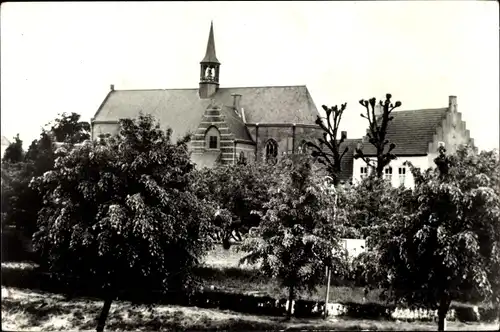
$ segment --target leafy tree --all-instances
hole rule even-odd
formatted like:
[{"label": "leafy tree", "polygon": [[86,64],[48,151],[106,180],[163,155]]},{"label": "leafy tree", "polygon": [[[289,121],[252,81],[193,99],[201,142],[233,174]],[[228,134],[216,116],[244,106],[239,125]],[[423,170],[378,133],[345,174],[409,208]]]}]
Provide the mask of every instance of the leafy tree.
[{"label": "leafy tree", "polygon": [[347,146],[341,153],[341,146],[347,138],[344,133],[342,133],[339,141],[337,138],[341,119],[347,105],[346,102],[339,107],[336,105],[332,107],[322,106],[326,113],[326,117],[322,117],[318,116],[315,122],[322,129],[323,133],[322,138],[319,138],[319,144],[310,141],[305,144],[312,149],[311,154],[320,163],[326,166],[327,171],[333,180],[333,184],[337,187],[340,182],[339,175],[341,171],[341,162],[342,158],[349,150]]},{"label": "leafy tree", "polygon": [[241,240],[241,234],[247,233],[250,228],[258,226],[260,221],[260,216],[264,211],[263,206],[269,199],[268,188],[273,185],[274,179],[272,175],[274,172],[274,167],[267,164],[256,163],[248,164],[239,163],[235,165],[219,165],[213,168],[205,168],[196,172],[195,190],[198,196],[211,202],[218,207],[218,212],[214,217],[214,224],[225,249],[230,249],[230,239]]},{"label": "leafy tree", "polygon": [[366,114],[361,114],[362,117],[368,120],[369,124],[367,135],[369,143],[375,147],[376,151],[376,164],[368,157],[364,155],[361,147],[358,147],[355,152],[354,158],[356,159],[361,158],[371,168],[375,170],[375,173],[378,178],[382,178],[384,169],[393,160],[397,158],[391,151],[397,146],[386,138],[389,125],[393,118],[391,115],[392,111],[402,105],[401,101],[397,101],[393,105],[391,101],[392,95],[387,93],[385,101],[380,100],[379,105],[383,113],[379,115],[376,111],[376,98],[372,98],[368,100],[360,99],[360,104],[366,108]]},{"label": "leafy tree", "polygon": [[446,155],[444,147],[439,149],[439,156],[434,160],[437,167],[420,174],[410,165],[416,181],[415,189],[400,203],[399,213],[394,215],[391,226],[380,236],[375,249],[370,255],[372,261],[379,273],[378,281],[388,290],[387,295],[393,300],[413,305],[421,305],[438,310],[438,330],[444,330],[445,318],[452,300],[462,300],[465,294],[476,294],[482,297],[484,301],[491,301],[497,305],[500,301],[499,285],[500,265],[500,165],[497,152],[482,152],[477,154],[470,148],[460,148],[456,155]]},{"label": "leafy tree", "polygon": [[249,253],[240,262],[261,263],[261,271],[268,276],[277,279],[283,287],[288,289],[290,303],[287,316],[291,319],[291,304],[298,292],[304,289],[311,291],[323,280],[325,267],[334,267],[339,274],[345,266],[345,254],[338,241],[342,231],[341,227],[333,223],[333,215],[331,210],[333,197],[322,188],[320,179],[313,177],[311,162],[306,160],[283,166],[278,186],[270,189],[271,199],[264,205],[267,210],[259,227],[255,237],[247,237],[240,249]]},{"label": "leafy tree", "polygon": [[162,131],[152,117],[142,115],[135,119],[120,120],[120,132],[118,136],[88,143],[64,152],[57,158],[54,169],[33,180],[32,186],[43,194],[45,204],[39,215],[38,230],[34,237],[35,248],[45,260],[50,271],[61,275],[62,280],[69,285],[74,285],[74,276],[99,285],[104,305],[98,320],[97,331],[102,331],[112,302],[119,290],[130,289],[143,285],[145,291],[153,289],[163,290],[184,288],[193,284],[192,269],[210,246],[207,235],[210,231],[208,220],[214,212],[195,196],[192,190],[192,167],[187,145],[190,137],[186,137],[174,143],[170,141],[172,130]]},{"label": "leafy tree", "polygon": [[377,232],[385,232],[383,225],[390,223],[391,217],[399,208],[398,202],[405,197],[406,191],[403,187],[397,188],[393,188],[390,183],[371,174],[355,185],[347,186],[340,192],[338,204],[343,212],[345,225],[353,228],[357,230],[360,237],[367,239],[367,244],[371,244],[371,239],[377,237]]},{"label": "leafy tree", "polygon": [[53,135],[56,142],[63,142],[75,144],[76,143],[81,143],[89,139],[90,139],[90,123],[85,121],[80,121],[81,115],[73,112],[69,114],[63,113],[50,124],[50,131]]},{"label": "leafy tree", "polygon": [[4,153],[3,159],[2,160],[3,162],[12,163],[16,163],[20,162],[24,160],[24,151],[22,146],[23,142],[20,138],[18,133],[14,138],[14,141],[9,144]]}]

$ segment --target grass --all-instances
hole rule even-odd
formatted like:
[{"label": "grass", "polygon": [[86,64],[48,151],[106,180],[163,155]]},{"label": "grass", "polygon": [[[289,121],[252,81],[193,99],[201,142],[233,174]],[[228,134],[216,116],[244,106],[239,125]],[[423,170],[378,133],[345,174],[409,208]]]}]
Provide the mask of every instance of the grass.
[{"label": "grass", "polygon": [[[239,261],[246,253],[236,251],[239,245],[234,245],[228,250],[224,250],[222,246],[218,246],[211,251],[207,256],[202,267],[196,270],[196,274],[202,278],[206,285],[215,289],[246,294],[254,294],[265,295],[277,298],[287,298],[287,292],[279,286],[276,280],[272,280],[262,275],[258,269],[258,266],[244,265],[238,265]],[[365,302],[382,303],[378,296],[380,292],[375,290],[365,295],[363,288],[359,287],[332,286],[329,295],[330,302],[352,302],[361,303]],[[302,292],[298,294],[299,298],[317,301],[321,301],[325,299],[326,291],[326,285],[321,285],[311,295],[307,292]]]},{"label": "grass", "polygon": [[[380,330],[429,331],[436,330],[436,323],[414,323],[387,321],[378,321],[351,319],[294,319],[288,323],[279,317],[255,316],[226,311],[187,307],[161,305],[152,307],[144,305],[134,305],[129,302],[115,301],[111,308],[105,330],[109,331],[192,330],[299,330],[307,329],[324,330]],[[95,319],[100,311],[103,301],[89,298],[83,298],[66,301],[62,296],[54,294],[2,287],[2,331],[73,330],[95,330]],[[449,322],[448,329],[453,330],[498,330],[498,324],[468,324],[456,322]]]}]

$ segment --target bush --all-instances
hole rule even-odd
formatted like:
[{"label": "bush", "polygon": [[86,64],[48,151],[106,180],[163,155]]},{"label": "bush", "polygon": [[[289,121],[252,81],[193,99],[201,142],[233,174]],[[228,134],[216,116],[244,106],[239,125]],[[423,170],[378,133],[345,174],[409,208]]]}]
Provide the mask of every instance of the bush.
[{"label": "bush", "polygon": [[362,303],[364,304],[349,302],[351,303],[342,303],[346,308],[345,316],[352,318],[375,319],[381,319],[392,320],[391,314],[395,310],[395,306],[390,304],[366,303]]}]

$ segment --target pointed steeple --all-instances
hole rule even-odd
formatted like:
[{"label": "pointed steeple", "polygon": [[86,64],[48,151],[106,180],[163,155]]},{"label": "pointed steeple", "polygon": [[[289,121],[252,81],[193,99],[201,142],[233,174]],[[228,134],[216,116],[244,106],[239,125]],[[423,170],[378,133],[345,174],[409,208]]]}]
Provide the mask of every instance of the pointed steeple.
[{"label": "pointed steeple", "polygon": [[220,63],[216,57],[215,48],[214,36],[213,31],[213,22],[211,22],[210,30],[209,35],[205,57],[203,59],[200,63],[200,75],[199,94],[200,98],[210,98],[218,91],[219,85]]},{"label": "pointed steeple", "polygon": [[214,37],[213,28],[213,21],[211,21],[211,23],[209,35],[206,52],[205,56],[201,62],[202,63],[213,63],[220,64],[216,56],[215,47]]}]

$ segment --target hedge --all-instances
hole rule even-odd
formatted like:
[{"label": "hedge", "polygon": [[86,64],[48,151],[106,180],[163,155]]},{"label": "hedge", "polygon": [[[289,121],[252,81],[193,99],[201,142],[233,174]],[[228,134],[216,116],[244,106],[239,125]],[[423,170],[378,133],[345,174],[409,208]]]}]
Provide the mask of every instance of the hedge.
[{"label": "hedge", "polygon": [[[276,299],[269,296],[257,296],[213,290],[203,290],[188,294],[182,291],[165,293],[147,291],[139,287],[119,292],[118,299],[138,303],[151,303],[201,307],[202,308],[214,308],[250,314],[280,316],[286,315],[287,299]],[[353,318],[392,320],[396,318],[402,320],[428,320],[433,319],[433,314],[426,310],[406,310],[410,315],[397,315],[403,311],[390,304],[345,302],[338,304],[329,304],[329,306],[336,305],[343,309],[336,313],[329,311],[333,314]],[[63,294],[69,294],[70,289],[62,283],[54,276],[36,269],[26,269],[2,267],[2,286],[35,289],[49,292]],[[498,316],[498,310],[491,307],[477,307],[477,314],[473,306],[457,305],[452,305],[449,320],[456,319],[465,322],[477,321],[488,322],[495,321]],[[294,317],[320,317],[325,309],[324,301],[298,300],[294,301]],[[100,297],[98,286],[87,283],[78,287],[78,292],[71,292],[73,296],[81,296]]]}]

